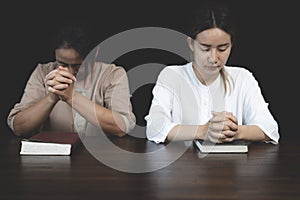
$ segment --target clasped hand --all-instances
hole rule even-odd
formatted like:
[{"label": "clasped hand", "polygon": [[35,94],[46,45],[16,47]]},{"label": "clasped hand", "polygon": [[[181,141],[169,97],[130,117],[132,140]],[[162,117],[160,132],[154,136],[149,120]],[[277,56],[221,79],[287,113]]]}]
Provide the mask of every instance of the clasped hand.
[{"label": "clasped hand", "polygon": [[71,73],[69,72],[68,68],[66,68],[59,66],[57,69],[53,70],[46,75],[44,82],[47,89],[50,93],[54,94],[57,98],[67,102],[67,101],[71,101],[74,84],[76,80],[75,76]]},{"label": "clasped hand", "polygon": [[218,143],[231,142],[234,140],[238,130],[238,122],[236,117],[230,112],[224,112],[226,111],[222,112],[212,112],[213,117],[209,120],[208,125],[207,139],[215,143]]}]

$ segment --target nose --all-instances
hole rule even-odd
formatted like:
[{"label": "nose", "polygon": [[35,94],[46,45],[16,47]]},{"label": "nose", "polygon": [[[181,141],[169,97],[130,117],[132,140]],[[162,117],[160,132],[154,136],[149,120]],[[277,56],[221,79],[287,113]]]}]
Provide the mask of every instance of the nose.
[{"label": "nose", "polygon": [[65,69],[67,69],[67,71],[74,75],[76,75],[78,71],[77,67],[73,67],[73,66],[69,64],[68,66],[64,66]]},{"label": "nose", "polygon": [[218,55],[216,49],[211,49],[209,52],[208,58],[208,62],[213,65],[216,64],[217,64],[218,60]]}]

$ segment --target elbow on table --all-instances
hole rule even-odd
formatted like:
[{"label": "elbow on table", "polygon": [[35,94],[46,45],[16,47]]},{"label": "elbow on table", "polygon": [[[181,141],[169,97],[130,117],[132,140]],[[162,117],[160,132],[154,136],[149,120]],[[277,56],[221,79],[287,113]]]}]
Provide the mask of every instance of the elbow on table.
[{"label": "elbow on table", "polygon": [[28,137],[33,134],[32,132],[28,132],[28,133],[23,131],[13,130],[14,135],[21,138],[25,138]]},{"label": "elbow on table", "polygon": [[113,135],[116,135],[117,137],[121,137],[120,138],[125,136],[126,134],[126,132],[122,131],[118,131]]}]

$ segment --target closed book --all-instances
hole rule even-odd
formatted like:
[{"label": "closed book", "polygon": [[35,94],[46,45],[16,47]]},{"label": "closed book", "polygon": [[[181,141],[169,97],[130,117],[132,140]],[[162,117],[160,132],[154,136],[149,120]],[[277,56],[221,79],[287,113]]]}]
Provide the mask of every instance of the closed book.
[{"label": "closed book", "polygon": [[240,140],[236,140],[232,142],[224,143],[214,143],[209,141],[203,140],[194,140],[194,143],[199,150],[203,153],[247,153],[248,151],[248,142]]},{"label": "closed book", "polygon": [[78,133],[68,132],[40,132],[36,134],[27,139],[25,139],[21,140],[21,146],[20,155],[70,155],[75,147],[81,144],[81,139]]}]

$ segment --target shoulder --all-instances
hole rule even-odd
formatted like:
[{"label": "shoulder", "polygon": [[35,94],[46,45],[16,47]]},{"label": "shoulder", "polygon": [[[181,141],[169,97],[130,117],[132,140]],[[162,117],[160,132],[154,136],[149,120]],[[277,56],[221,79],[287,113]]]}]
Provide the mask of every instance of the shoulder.
[{"label": "shoulder", "polygon": [[159,77],[170,78],[174,80],[174,78],[179,79],[181,79],[185,77],[188,73],[189,68],[191,64],[192,63],[187,63],[189,64],[179,65],[169,65],[162,69],[160,73],[159,72]]},{"label": "shoulder", "polygon": [[48,73],[56,68],[57,68],[57,66],[56,62],[49,62],[47,63],[38,63],[36,67],[35,66],[33,73],[31,74],[37,76],[41,76],[43,77],[47,75]]},{"label": "shoulder", "polygon": [[241,80],[245,81],[245,80],[254,78],[253,73],[248,69],[244,67],[240,66],[225,66],[226,71],[231,77],[232,78],[236,81]]},{"label": "shoulder", "polygon": [[248,69],[244,67],[234,66],[229,66],[231,67],[226,66],[226,70],[230,77],[233,81],[235,90],[242,91],[243,91],[248,94],[250,90],[252,90],[255,88],[259,87],[258,81],[257,81],[252,72]]},{"label": "shoulder", "polygon": [[125,70],[122,66],[118,66],[114,64],[108,64],[103,62],[99,62],[97,63],[98,67],[96,67],[96,70],[98,70],[98,73],[95,74],[97,74],[101,77],[103,77],[100,79],[104,80],[109,83],[115,82],[119,82],[119,81],[124,79],[125,81],[127,78],[127,74]]},{"label": "shoulder", "polygon": [[247,75],[252,74],[252,72],[246,68],[242,66],[225,66],[226,71],[231,75],[242,75],[246,74]]},{"label": "shoulder", "polygon": [[45,63],[39,63],[37,64],[37,68],[40,68],[44,70],[49,70],[47,69],[51,70],[55,69],[57,67],[57,63],[55,62],[47,62]]},{"label": "shoulder", "polygon": [[101,66],[97,69],[101,69],[104,73],[104,71],[107,73],[126,73],[125,69],[121,66],[118,66],[114,64],[108,64],[103,62],[99,62],[98,65]]},{"label": "shoulder", "polygon": [[188,64],[178,65],[169,65],[165,67],[162,71],[162,72],[164,71],[168,72],[173,71],[180,72],[182,73],[187,70],[187,68],[192,64],[190,63],[186,63]]}]

